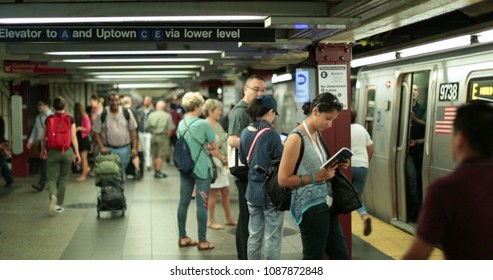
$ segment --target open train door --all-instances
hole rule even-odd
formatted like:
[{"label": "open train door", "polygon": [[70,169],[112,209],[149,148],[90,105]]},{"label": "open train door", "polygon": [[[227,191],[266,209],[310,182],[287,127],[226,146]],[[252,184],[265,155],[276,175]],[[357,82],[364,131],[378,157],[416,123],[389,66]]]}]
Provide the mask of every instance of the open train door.
[{"label": "open train door", "polygon": [[[422,199],[423,179],[423,158],[426,128],[426,110],[428,99],[429,71],[419,71],[421,72],[404,73],[399,77],[396,92],[396,100],[398,105],[396,113],[397,118],[397,134],[394,148],[395,154],[395,165],[394,198],[397,222],[402,228],[405,225],[414,224],[417,218]],[[413,231],[412,227],[403,229]]]}]

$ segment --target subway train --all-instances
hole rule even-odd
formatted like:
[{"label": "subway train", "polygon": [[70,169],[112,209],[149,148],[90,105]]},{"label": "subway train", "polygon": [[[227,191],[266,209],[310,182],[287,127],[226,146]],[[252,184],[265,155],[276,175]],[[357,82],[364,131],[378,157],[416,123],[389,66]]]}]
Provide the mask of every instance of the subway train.
[{"label": "subway train", "polygon": [[[493,102],[493,44],[480,44],[450,51],[430,54],[412,58],[402,58],[387,62],[361,67],[354,77],[350,104],[357,112],[357,123],[364,125],[374,141],[374,153],[371,161],[363,199],[370,214],[410,233],[414,232],[416,219],[419,212],[419,207],[428,186],[432,181],[451,172],[455,166],[450,154],[450,139],[453,132],[453,121],[457,107],[471,100],[479,99]],[[276,119],[276,131],[281,132],[289,132],[299,121],[300,104],[295,103],[293,94],[285,94],[295,92],[294,81],[272,85],[272,92],[279,104],[280,119]],[[416,129],[419,123],[413,122],[413,96],[421,108],[421,129]],[[424,143],[413,147],[411,135],[417,131],[420,136],[419,142]]]},{"label": "subway train", "polygon": [[[457,107],[472,100],[483,100],[493,102],[493,51],[492,44],[486,45],[472,45],[466,48],[420,56],[415,58],[402,58],[374,65],[361,67],[358,71],[352,97],[352,107],[358,112],[357,122],[366,127],[374,142],[374,153],[370,165],[364,196],[364,201],[371,214],[404,230],[413,233],[417,211],[428,186],[434,180],[451,172],[455,166],[451,156],[449,143],[453,132],[453,122]],[[421,109],[419,119],[413,103],[414,96]],[[416,144],[415,137],[420,134],[422,145]]]}]

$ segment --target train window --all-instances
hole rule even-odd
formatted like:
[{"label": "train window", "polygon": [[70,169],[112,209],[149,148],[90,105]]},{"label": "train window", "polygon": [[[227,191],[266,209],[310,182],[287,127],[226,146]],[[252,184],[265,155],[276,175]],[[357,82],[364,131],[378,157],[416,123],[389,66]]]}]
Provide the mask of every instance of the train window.
[{"label": "train window", "polygon": [[376,92],[374,88],[367,88],[366,97],[366,105],[365,112],[366,110],[365,121],[365,127],[368,132],[371,138],[373,130],[373,125],[375,109],[375,96]]},{"label": "train window", "polygon": [[493,102],[493,77],[485,77],[479,78],[471,79],[468,84],[467,91],[467,102],[475,100],[482,100],[486,101]]}]

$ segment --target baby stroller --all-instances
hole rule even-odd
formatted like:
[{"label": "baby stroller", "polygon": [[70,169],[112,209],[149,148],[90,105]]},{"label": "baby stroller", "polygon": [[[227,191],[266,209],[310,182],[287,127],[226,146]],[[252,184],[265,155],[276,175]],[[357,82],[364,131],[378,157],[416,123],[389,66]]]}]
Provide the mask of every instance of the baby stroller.
[{"label": "baby stroller", "polygon": [[115,154],[111,154],[103,155],[101,154],[96,157],[95,166],[95,176],[96,186],[100,188],[99,194],[97,200],[97,216],[99,219],[101,211],[122,211],[122,216],[124,216],[126,208],[126,199],[124,195],[121,166],[119,157]]}]

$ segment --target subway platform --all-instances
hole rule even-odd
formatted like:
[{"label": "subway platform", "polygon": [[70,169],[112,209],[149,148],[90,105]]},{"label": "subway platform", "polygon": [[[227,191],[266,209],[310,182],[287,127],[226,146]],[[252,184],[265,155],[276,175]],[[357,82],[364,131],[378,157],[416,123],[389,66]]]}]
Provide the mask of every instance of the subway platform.
[{"label": "subway platform", "polygon": [[[49,214],[49,206],[48,191],[37,192],[30,186],[38,180],[36,175],[25,178],[15,178],[15,183],[9,187],[0,187],[0,260],[236,260],[235,237],[235,226],[228,226],[223,230],[207,229],[207,239],[216,246],[214,250],[198,251],[196,247],[178,248],[178,231],[176,215],[179,197],[179,173],[174,167],[165,164],[162,171],[169,176],[164,179],[155,179],[152,172],[145,172],[143,180],[135,181],[129,176],[125,184],[125,194],[127,201],[127,210],[123,217],[120,212],[101,212],[101,217],[97,218],[96,203],[97,191],[92,176],[84,182],[76,182],[77,173],[71,176],[68,183],[63,212],[54,217]],[[365,238],[362,233],[362,222],[355,211],[352,215],[352,260],[386,260],[399,259],[412,240],[411,235],[373,217],[373,233]],[[281,260],[297,260],[302,258],[299,230],[292,222],[287,212],[285,218]],[[188,209],[187,232],[195,241],[197,236],[194,200]],[[231,206],[234,218],[238,215],[237,194],[233,180],[231,180]],[[218,197],[216,208],[216,222],[225,224],[224,213]],[[437,249],[433,254],[432,259],[443,259],[442,253]]]}]

